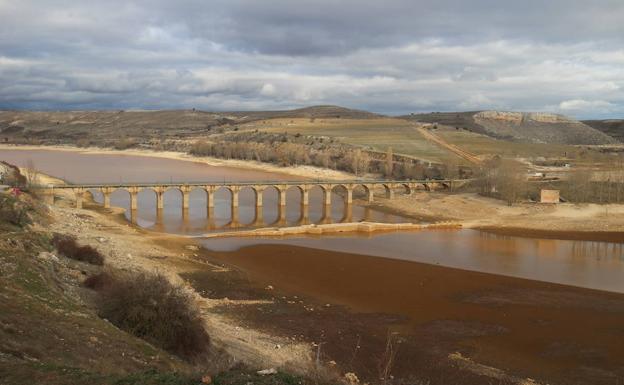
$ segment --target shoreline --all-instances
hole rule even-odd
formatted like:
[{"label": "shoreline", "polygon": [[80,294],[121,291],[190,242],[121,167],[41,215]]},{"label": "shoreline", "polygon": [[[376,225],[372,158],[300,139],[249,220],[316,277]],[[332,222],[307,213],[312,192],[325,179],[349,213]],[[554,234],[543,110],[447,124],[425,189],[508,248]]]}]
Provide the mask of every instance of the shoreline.
[{"label": "shoreline", "polygon": [[86,154],[111,155],[126,155],[159,158],[200,163],[212,166],[228,167],[249,170],[261,171],[313,179],[316,178],[322,178],[339,180],[342,179],[353,179],[353,175],[345,172],[309,166],[297,166],[281,167],[276,165],[254,161],[231,159],[224,159],[209,157],[196,157],[183,152],[167,151],[158,151],[143,149],[137,149],[119,150],[96,147],[88,147],[82,148],[74,146],[64,145],[14,145],[0,144],[0,150],[46,150],[55,151],[78,152]]},{"label": "shoreline", "polygon": [[[535,318],[556,317],[561,326],[555,339],[576,338],[571,327],[563,327],[565,321],[582,309],[602,310],[624,301],[621,294],[427,264],[305,248],[296,248],[267,245],[244,249],[234,252],[214,252],[197,246],[196,242],[178,235],[154,232],[129,223],[120,214],[123,209],[107,210],[89,200],[81,211],[68,206],[69,193],[52,210],[56,220],[51,230],[69,231],[82,241],[104,251],[111,266],[122,269],[140,269],[162,273],[191,292],[201,305],[207,329],[215,343],[243,362],[261,368],[270,367],[287,368],[305,373],[314,364],[315,344],[322,343],[328,358],[322,364],[338,361],[340,373],[350,371],[346,363],[353,353],[342,348],[362,344],[367,360],[361,361],[353,371],[360,376],[384,350],[386,327],[399,328],[405,349],[400,357],[401,361],[419,366],[434,360],[441,363],[424,375],[435,377],[442,373],[460,378],[474,376],[470,384],[479,383],[490,369],[503,374],[512,384],[528,383],[515,361],[516,338],[533,338],[542,326],[529,322]],[[480,345],[481,335],[489,335],[483,343],[493,350],[485,355],[467,355],[468,364],[455,369],[452,354],[466,339]],[[584,321],[593,326],[584,331],[589,339],[611,324],[604,321],[604,317],[591,311],[583,313]],[[405,291],[405,295],[369,298],[368,284],[379,280],[378,273],[390,284],[375,287],[380,292]],[[468,308],[477,321],[461,318],[450,323],[446,320],[457,306]],[[537,348],[520,352],[531,360],[531,368],[538,374],[543,367]],[[564,300],[577,306],[551,314],[552,304]],[[511,317],[492,314],[488,306],[500,306],[500,300]],[[372,307],[365,313],[359,312],[357,305],[370,302]],[[325,340],[318,340],[318,328],[329,332]],[[337,261],[339,269],[327,273],[326,266]],[[406,367],[398,375],[410,375],[410,367]],[[343,271],[350,271],[353,275],[347,282]],[[528,297],[518,294],[520,289],[530,291]],[[351,291],[352,284],[362,286],[356,293]],[[497,340],[499,344],[487,345],[488,338]],[[527,310],[526,299],[531,299],[532,310]],[[415,321],[406,323],[406,311]],[[425,285],[427,290],[413,290]],[[427,309],[424,315],[419,309]]]},{"label": "shoreline", "polygon": [[[465,227],[503,235],[544,238],[549,239],[624,242],[624,205],[570,204],[549,205],[531,204],[518,204],[512,207],[490,198],[477,197],[473,194],[448,194],[433,192],[417,193],[407,197],[400,196],[391,201],[384,198],[378,198],[369,206],[377,210],[425,222],[453,222]],[[73,146],[54,146],[12,145],[0,144],[0,149],[19,150],[41,150],[79,152],[87,154],[102,154],[140,156],[201,163],[211,166],[218,166],[278,173],[284,175],[288,175],[311,178],[319,177],[322,172],[324,178],[339,179],[354,177],[346,173],[307,166],[283,167],[252,161],[231,160],[203,157],[195,157],[179,152],[161,152],[149,150],[119,150],[96,148],[80,148]],[[600,213],[606,209],[614,213],[607,218]],[[469,207],[466,202],[474,204]],[[564,212],[559,216],[558,211]]]}]

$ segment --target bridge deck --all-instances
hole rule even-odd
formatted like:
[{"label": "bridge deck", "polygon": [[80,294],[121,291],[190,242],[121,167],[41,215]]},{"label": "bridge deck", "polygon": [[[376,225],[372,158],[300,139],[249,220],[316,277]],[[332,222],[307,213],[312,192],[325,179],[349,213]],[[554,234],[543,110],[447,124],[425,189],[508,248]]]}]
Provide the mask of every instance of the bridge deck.
[{"label": "bridge deck", "polygon": [[349,185],[374,184],[378,185],[387,184],[418,184],[441,183],[450,183],[458,180],[442,179],[410,180],[383,180],[357,179],[355,180],[301,180],[297,181],[287,180],[238,181],[187,181],[175,182],[171,181],[163,182],[125,182],[70,184],[50,184],[46,186],[40,186],[44,188],[66,189],[71,188],[106,188],[114,187],[121,188],[125,187],[180,186],[253,186],[260,185],[264,186],[285,185],[295,186],[298,185]]}]

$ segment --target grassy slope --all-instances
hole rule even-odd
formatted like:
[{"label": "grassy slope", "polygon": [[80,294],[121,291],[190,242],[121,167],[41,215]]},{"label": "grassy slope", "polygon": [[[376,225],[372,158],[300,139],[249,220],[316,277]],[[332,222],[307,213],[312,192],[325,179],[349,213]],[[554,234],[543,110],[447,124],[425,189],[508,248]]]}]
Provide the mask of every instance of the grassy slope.
[{"label": "grassy slope", "polygon": [[287,132],[291,134],[299,133],[303,135],[325,136],[335,138],[346,143],[370,148],[374,150],[384,152],[391,146],[395,153],[413,156],[435,162],[441,162],[451,159],[456,159],[455,155],[426,140],[414,127],[411,123],[404,120],[389,118],[365,119],[344,119],[316,119],[312,121],[308,119],[275,119],[244,124],[243,129],[256,129],[269,132]]},{"label": "grassy slope", "polygon": [[[100,268],[62,257],[50,258],[44,253],[53,251],[49,235],[42,227],[46,221],[37,213],[44,209],[23,194],[21,199],[31,204],[31,216],[35,217],[35,230],[31,227],[22,228],[10,224],[0,217],[0,385],[19,385],[28,384],[65,385],[70,384],[109,385],[182,385],[199,384],[203,370],[192,367],[179,359],[117,328],[109,322],[98,317],[90,303],[91,291],[81,287],[80,281]],[[258,385],[297,384],[309,384],[310,380],[284,373],[271,376],[259,376],[252,370],[242,367],[237,367],[212,377],[215,385],[237,385],[251,382]]]},{"label": "grassy slope", "polygon": [[141,340],[121,331],[95,314],[80,297],[85,294],[79,286],[83,271],[89,271],[89,265],[67,260],[56,262],[37,257],[40,253],[51,250],[49,235],[43,232],[17,228],[2,222],[0,232],[0,354],[0,384],[46,383],[51,384],[105,383],[122,378],[125,374],[154,370],[169,372],[189,369],[187,365]]}]

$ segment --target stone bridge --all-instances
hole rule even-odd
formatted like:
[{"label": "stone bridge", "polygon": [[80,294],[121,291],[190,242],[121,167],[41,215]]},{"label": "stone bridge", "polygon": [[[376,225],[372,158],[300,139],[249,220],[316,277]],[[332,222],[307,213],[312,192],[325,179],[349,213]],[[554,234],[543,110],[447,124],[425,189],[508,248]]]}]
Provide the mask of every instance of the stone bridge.
[{"label": "stone bridge", "polygon": [[387,199],[393,199],[396,191],[401,191],[405,194],[411,194],[417,190],[429,191],[456,188],[466,180],[345,180],[341,181],[331,180],[316,181],[270,181],[248,182],[212,182],[148,183],[115,183],[50,185],[42,189],[43,195],[50,204],[54,203],[55,191],[62,190],[69,190],[73,192],[77,209],[82,207],[86,194],[93,196],[93,192],[100,192],[103,197],[103,204],[105,208],[110,208],[110,198],[112,193],[118,190],[125,190],[130,196],[130,209],[134,212],[138,207],[138,197],[140,192],[144,190],[152,190],[156,196],[157,210],[164,209],[164,193],[169,190],[179,190],[182,196],[182,205],[183,213],[188,211],[191,192],[197,189],[205,191],[209,213],[214,209],[214,194],[219,190],[224,189],[229,191],[231,202],[233,220],[237,217],[239,201],[239,192],[245,189],[249,189],[254,193],[256,213],[262,212],[263,204],[263,191],[270,188],[276,189],[278,196],[278,209],[282,212],[281,208],[286,207],[286,191],[294,187],[300,192],[301,215],[305,217],[309,203],[309,191],[314,188],[320,188],[322,192],[324,207],[331,205],[332,191],[342,197],[346,210],[350,211],[355,190],[368,202],[374,202],[374,190],[380,191]]}]

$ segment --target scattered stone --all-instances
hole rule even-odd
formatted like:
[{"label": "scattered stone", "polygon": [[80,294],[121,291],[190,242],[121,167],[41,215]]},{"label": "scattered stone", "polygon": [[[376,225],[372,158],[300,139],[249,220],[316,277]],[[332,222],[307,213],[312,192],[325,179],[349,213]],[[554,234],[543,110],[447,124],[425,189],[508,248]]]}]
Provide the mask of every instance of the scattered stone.
[{"label": "scattered stone", "polygon": [[268,368],[270,369],[266,369],[258,371],[257,370],[257,374],[262,375],[270,375],[277,374],[277,370],[274,368]]},{"label": "scattered stone", "polygon": [[198,251],[199,249],[199,247],[195,245],[187,245],[186,244],[185,249],[193,251]]},{"label": "scattered stone", "polygon": [[212,383],[212,379],[210,375],[204,375],[203,377],[202,375],[201,382],[204,384],[210,384]]},{"label": "scattered stone", "polygon": [[95,343],[99,343],[99,339],[97,337],[93,336],[89,337],[90,342]]},{"label": "scattered stone", "polygon": [[344,375],[344,376],[347,383],[351,385],[359,384],[360,383],[359,379],[355,373],[349,372]]},{"label": "scattered stone", "polygon": [[55,262],[59,262],[60,261],[58,257],[52,253],[48,252],[41,252],[40,254],[39,252],[38,258],[43,260]]}]

